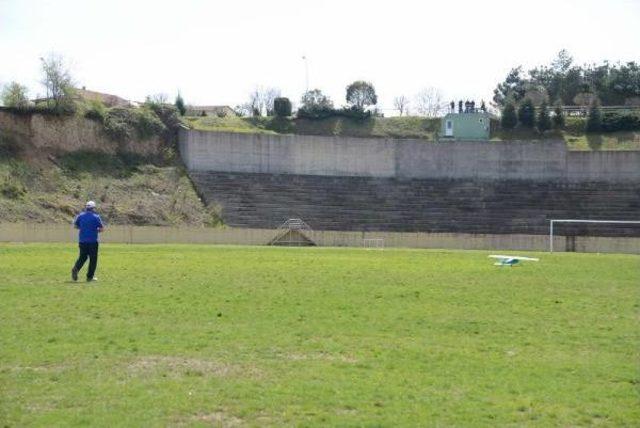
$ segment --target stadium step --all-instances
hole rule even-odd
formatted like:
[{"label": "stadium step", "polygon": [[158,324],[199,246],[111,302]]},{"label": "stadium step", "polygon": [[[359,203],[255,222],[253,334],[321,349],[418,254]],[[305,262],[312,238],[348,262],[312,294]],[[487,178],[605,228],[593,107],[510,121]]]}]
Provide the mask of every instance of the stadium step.
[{"label": "stadium step", "polygon": [[[316,230],[491,233],[500,234],[512,233],[547,234],[550,219],[567,218],[637,220],[640,216],[640,186],[636,184],[581,183],[521,181],[429,180],[406,180],[377,178],[199,172],[190,172],[191,177],[208,204],[220,207],[225,224],[236,227],[273,228],[290,218],[302,218]],[[640,236],[640,227],[613,225],[558,225],[559,234],[588,234],[606,236]]]}]

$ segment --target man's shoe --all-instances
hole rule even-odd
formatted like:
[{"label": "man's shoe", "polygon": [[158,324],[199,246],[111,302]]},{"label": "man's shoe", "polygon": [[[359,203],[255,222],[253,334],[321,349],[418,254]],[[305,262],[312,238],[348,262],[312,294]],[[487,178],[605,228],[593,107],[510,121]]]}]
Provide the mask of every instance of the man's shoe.
[{"label": "man's shoe", "polygon": [[73,281],[77,281],[78,279],[78,272],[75,267],[73,269],[72,267],[71,276]]},{"label": "man's shoe", "polygon": [[90,282],[96,282],[99,280],[95,277],[93,278],[87,278],[87,280],[85,281]]}]

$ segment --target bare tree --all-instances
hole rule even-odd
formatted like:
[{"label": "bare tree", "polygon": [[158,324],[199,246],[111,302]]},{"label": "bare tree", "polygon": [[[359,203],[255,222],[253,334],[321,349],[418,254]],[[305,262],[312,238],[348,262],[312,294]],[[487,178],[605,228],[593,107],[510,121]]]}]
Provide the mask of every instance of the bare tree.
[{"label": "bare tree", "polygon": [[402,96],[395,97],[393,101],[393,104],[395,108],[399,111],[399,115],[402,117],[403,113],[408,115],[408,106],[410,102],[407,96],[401,95]]},{"label": "bare tree", "polygon": [[263,103],[265,112],[268,117],[274,115],[274,100],[281,96],[281,91],[277,88],[272,87],[270,88],[266,88],[263,92]]},{"label": "bare tree", "polygon": [[68,107],[73,107],[73,92],[74,81],[66,65],[63,57],[59,54],[51,53],[45,58],[40,58],[42,70],[42,78],[41,83],[45,86],[47,101],[50,107],[56,110],[64,110]]},{"label": "bare tree", "polygon": [[422,90],[416,95],[415,100],[416,110],[422,115],[429,117],[438,117],[446,106],[443,100],[443,95],[438,89],[431,87]]},{"label": "bare tree", "polygon": [[167,94],[165,93],[155,93],[157,94],[148,95],[145,100],[146,103],[151,104],[163,105],[168,103],[169,98]]},{"label": "bare tree", "polygon": [[265,115],[269,116],[273,115],[273,107],[275,98],[280,98],[281,92],[278,88],[270,87],[256,86],[252,92],[250,92],[248,104],[252,115],[257,116]]},{"label": "bare tree", "polygon": [[249,110],[249,115],[254,116],[262,116],[262,93],[260,87],[256,87],[249,95],[249,99],[247,103],[245,103],[245,109]]}]

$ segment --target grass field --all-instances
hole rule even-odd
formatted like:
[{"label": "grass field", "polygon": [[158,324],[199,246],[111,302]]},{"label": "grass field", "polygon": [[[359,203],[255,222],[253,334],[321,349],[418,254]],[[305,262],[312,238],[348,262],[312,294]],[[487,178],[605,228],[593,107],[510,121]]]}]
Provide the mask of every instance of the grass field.
[{"label": "grass field", "polygon": [[4,245],[0,245],[0,426],[426,426],[590,426],[639,426],[640,258],[632,255],[540,254],[541,261],[514,268],[495,268],[485,252],[336,249],[299,249],[244,247],[103,245],[97,285],[70,282],[67,275],[76,252],[75,245]]}]

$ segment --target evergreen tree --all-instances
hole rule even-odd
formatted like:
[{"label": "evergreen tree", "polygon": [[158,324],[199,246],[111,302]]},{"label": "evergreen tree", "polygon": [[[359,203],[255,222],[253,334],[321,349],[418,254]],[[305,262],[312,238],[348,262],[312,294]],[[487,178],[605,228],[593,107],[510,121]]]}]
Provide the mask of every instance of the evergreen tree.
[{"label": "evergreen tree", "polygon": [[587,132],[597,132],[601,130],[602,124],[602,116],[599,103],[597,100],[594,100],[589,110],[587,119],[586,128]]},{"label": "evergreen tree", "polygon": [[503,129],[510,130],[516,126],[517,122],[516,111],[514,105],[510,102],[506,102],[506,103],[502,111],[501,118],[501,126]]},{"label": "evergreen tree", "polygon": [[521,125],[528,128],[533,128],[535,120],[535,108],[533,103],[530,98],[526,98],[520,105],[518,109],[518,120]]},{"label": "evergreen tree", "polygon": [[179,92],[176,97],[174,105],[178,110],[181,116],[184,116],[186,112],[186,109],[184,101],[184,100]]},{"label": "evergreen tree", "polygon": [[281,117],[287,117],[291,116],[292,112],[292,106],[291,102],[288,98],[284,97],[279,97],[274,99],[274,111],[276,116]]},{"label": "evergreen tree", "polygon": [[551,127],[551,121],[546,101],[544,101],[540,106],[537,117],[537,122],[536,124],[539,131],[542,132],[549,130]]},{"label": "evergreen tree", "polygon": [[565,125],[565,119],[563,110],[560,102],[558,101],[554,109],[553,124],[554,128],[557,129],[563,129]]}]

